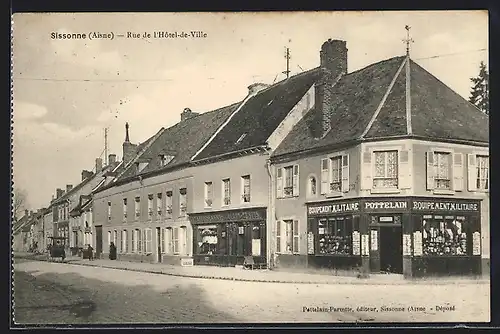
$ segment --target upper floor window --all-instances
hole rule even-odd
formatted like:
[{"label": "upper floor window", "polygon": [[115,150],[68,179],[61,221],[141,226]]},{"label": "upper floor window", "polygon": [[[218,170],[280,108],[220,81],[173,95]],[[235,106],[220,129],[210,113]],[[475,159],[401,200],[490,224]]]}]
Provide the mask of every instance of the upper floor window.
[{"label": "upper floor window", "polygon": [[213,186],[212,182],[205,182],[204,189],[204,195],[205,207],[210,208],[212,207],[213,199]]},{"label": "upper floor window", "polygon": [[136,197],[135,198],[135,216],[136,218],[140,217],[140,197],[138,196]]},{"label": "upper floor window", "polygon": [[108,220],[111,220],[111,203],[109,200],[107,204],[108,206],[108,210],[107,208],[108,212],[107,210],[108,217]]},{"label": "upper floor window", "polygon": [[231,203],[231,186],[230,179],[228,178],[223,180],[222,179],[223,201],[223,205],[226,206],[230,205]]},{"label": "upper floor window", "polygon": [[247,203],[250,202],[251,198],[251,193],[250,184],[251,178],[250,180],[250,175],[246,175],[241,177],[242,181],[242,201],[243,203]]},{"label": "upper floor window", "polygon": [[162,193],[157,193],[157,195],[156,202],[157,200],[156,207],[158,216],[160,216],[162,213]]},{"label": "upper floor window", "polygon": [[390,151],[374,151],[374,169],[373,184],[373,188],[398,188],[398,150],[392,150]]},{"label": "upper floor window", "polygon": [[277,196],[278,198],[298,196],[299,194],[299,165],[292,165],[281,168],[278,168],[277,171],[276,183],[277,189]]},{"label": "upper floor window", "polygon": [[148,194],[148,217],[152,217],[153,215],[153,194]]},{"label": "upper floor window", "polygon": [[127,218],[127,198],[124,198],[123,201],[123,217],[126,218]]},{"label": "upper floor window", "polygon": [[171,191],[167,191],[166,194],[166,216],[167,218],[171,218],[172,217],[173,199],[173,192]]},{"label": "upper floor window", "polygon": [[482,156],[478,155],[476,159],[477,170],[476,175],[477,175],[476,182],[476,186],[478,190],[488,190],[489,188],[489,157],[487,156]]},{"label": "upper floor window", "polygon": [[317,181],[315,176],[310,176],[308,181],[308,185],[309,189],[308,190],[308,194],[311,196],[316,196],[317,192]]},{"label": "upper floor window", "polygon": [[187,190],[186,188],[182,188],[180,189],[179,190],[179,216],[185,216],[187,212]]},{"label": "upper floor window", "polygon": [[321,194],[329,195],[338,194],[349,191],[349,154],[337,154],[337,155],[327,158],[321,160]]},{"label": "upper floor window", "polygon": [[434,189],[451,189],[451,154],[448,152],[434,152]]}]

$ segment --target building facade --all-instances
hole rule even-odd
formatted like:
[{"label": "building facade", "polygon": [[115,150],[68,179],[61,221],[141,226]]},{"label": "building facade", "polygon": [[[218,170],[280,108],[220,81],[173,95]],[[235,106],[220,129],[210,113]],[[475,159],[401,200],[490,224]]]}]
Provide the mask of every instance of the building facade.
[{"label": "building facade", "polygon": [[[295,127],[273,155],[273,197],[276,221],[272,224],[273,256],[278,267],[330,268],[374,272],[382,271],[414,276],[462,274],[479,275],[489,272],[489,178],[488,123],[487,117],[411,60],[409,56],[390,59],[347,74],[345,41],[329,41],[323,45],[321,66],[333,73],[340,68],[339,78],[328,90],[318,84],[315,109]],[[378,81],[366,80],[376,76]]]}]

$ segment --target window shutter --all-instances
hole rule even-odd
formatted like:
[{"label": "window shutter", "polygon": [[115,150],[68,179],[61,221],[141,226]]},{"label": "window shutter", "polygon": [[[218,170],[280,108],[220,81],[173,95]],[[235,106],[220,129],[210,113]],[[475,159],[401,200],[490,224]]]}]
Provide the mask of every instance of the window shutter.
[{"label": "window shutter", "polygon": [[467,154],[467,161],[468,181],[468,190],[471,191],[476,191],[477,189],[477,180],[476,159],[476,155],[474,154]]},{"label": "window shutter", "polygon": [[282,198],[283,196],[283,168],[277,168],[277,176],[276,180],[277,194],[277,198]]},{"label": "window shutter", "polygon": [[426,190],[430,190],[434,189],[434,152],[430,151],[429,151],[427,152],[426,153]]},{"label": "window shutter", "polygon": [[399,174],[399,188],[402,189],[407,189],[411,188],[411,176],[409,158],[409,151],[407,150],[401,150],[399,153],[399,164],[398,168]]},{"label": "window shutter", "polygon": [[341,188],[342,192],[348,192],[349,190],[349,155],[347,154],[342,156],[342,161],[341,159],[342,165],[342,173]]},{"label": "window shutter", "polygon": [[362,173],[361,188],[363,190],[367,190],[371,189],[373,184],[372,177],[372,153],[368,151],[363,153]]},{"label": "window shutter", "polygon": [[293,196],[298,196],[299,194],[299,165],[294,165],[293,168]]},{"label": "window shutter", "polygon": [[281,221],[277,220],[279,221],[276,221],[276,252],[279,253],[281,252]]},{"label": "window shutter", "polygon": [[463,181],[464,175],[464,171],[463,173],[464,168],[463,159],[463,154],[461,153],[455,153],[453,156],[453,187],[455,191],[463,191],[464,187]]},{"label": "window shutter", "polygon": [[329,163],[328,159],[322,159],[321,162],[321,194],[325,194],[328,192],[329,186]]},{"label": "window shutter", "polygon": [[299,222],[298,220],[294,220],[293,223],[293,250],[292,248],[293,253],[299,253],[299,244],[300,240],[299,227]]}]

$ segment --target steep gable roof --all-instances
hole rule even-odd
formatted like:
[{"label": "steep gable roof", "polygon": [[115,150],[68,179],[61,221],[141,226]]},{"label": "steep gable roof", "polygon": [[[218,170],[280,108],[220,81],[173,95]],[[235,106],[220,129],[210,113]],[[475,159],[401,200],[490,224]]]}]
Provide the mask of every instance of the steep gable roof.
[{"label": "steep gable roof", "polygon": [[193,160],[198,160],[264,145],[270,136],[291,110],[302,98],[319,77],[321,71],[317,68],[291,77],[264,89],[248,99],[221,130]]},{"label": "steep gable roof", "polygon": [[[400,136],[412,136],[420,138],[462,140],[476,142],[488,142],[488,117],[420,66],[406,57],[396,57],[370,65],[342,77],[333,89],[331,129],[323,138],[315,138],[311,130],[316,121],[315,114],[319,111],[316,106],[296,125],[274,152],[274,156],[334,145],[339,145],[352,141]],[[405,71],[408,60],[409,72]]]},{"label": "steep gable roof", "polygon": [[[128,166],[126,171],[119,177],[117,181],[121,181],[131,177],[181,165],[189,162],[191,158],[207,141],[227,119],[240,104],[236,103],[218,109],[197,115],[182,121],[164,130],[137,159],[139,161],[148,163],[146,167],[137,174],[133,166]],[[171,156],[174,158],[165,166],[161,165],[160,155]]]}]

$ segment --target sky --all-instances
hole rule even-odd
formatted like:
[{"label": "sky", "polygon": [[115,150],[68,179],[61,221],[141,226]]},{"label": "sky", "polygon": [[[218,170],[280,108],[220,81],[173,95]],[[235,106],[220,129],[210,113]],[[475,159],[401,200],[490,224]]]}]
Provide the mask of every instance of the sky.
[{"label": "sky", "polygon": [[[373,63],[405,54],[406,25],[411,26],[411,58],[465,98],[469,96],[471,84],[469,78],[477,76],[480,62],[488,63],[488,16],[486,11],[425,11],[393,12],[181,13],[30,13],[13,14],[13,172],[14,186],[27,192],[29,208],[36,209],[48,206],[55,189],[78,184],[83,169],[93,170],[97,156],[104,156],[104,129],[108,128],[108,153],[114,153],[121,161],[125,122],[130,124],[130,140],[135,143],[143,142],[163,127],[172,126],[180,120],[180,114],[186,106],[196,112],[206,112],[241,100],[246,96],[249,85],[256,82],[271,83],[284,79],[286,67],[285,48],[290,48],[290,69],[292,75],[318,66],[320,45],[329,38],[347,40],[349,73]],[[115,36],[120,34],[135,33],[152,35],[154,31],[173,32],[203,31],[207,35],[203,38],[128,38]],[[115,39],[51,40],[52,33],[113,33]]]}]

